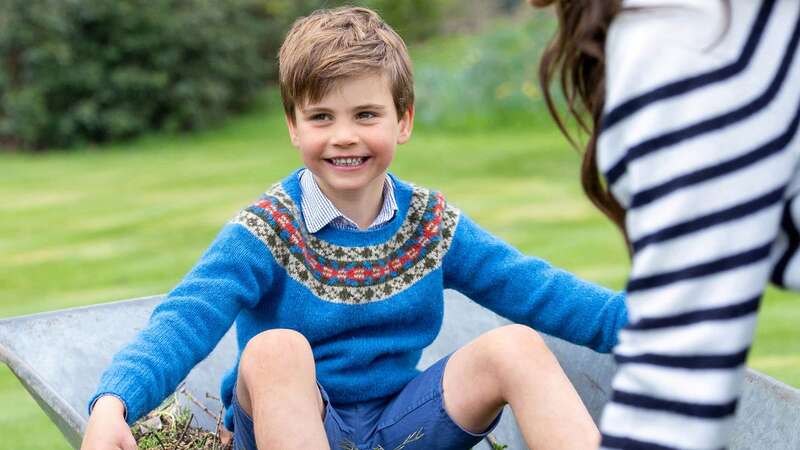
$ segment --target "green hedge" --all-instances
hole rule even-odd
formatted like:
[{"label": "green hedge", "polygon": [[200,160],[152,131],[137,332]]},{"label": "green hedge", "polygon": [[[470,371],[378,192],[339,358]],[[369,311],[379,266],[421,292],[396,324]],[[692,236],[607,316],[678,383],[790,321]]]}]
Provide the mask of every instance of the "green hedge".
[{"label": "green hedge", "polygon": [[406,42],[413,42],[427,39],[439,33],[444,14],[452,0],[364,0],[359,3],[380,13],[383,19],[388,23],[403,37]]},{"label": "green hedge", "polygon": [[[407,43],[423,40],[431,37],[440,32],[443,19],[453,0],[295,0],[261,0],[264,11],[270,22],[268,36],[265,43],[265,54],[276,55],[284,36],[294,21],[299,17],[307,15],[316,9],[323,8],[333,8],[346,5],[361,6],[373,9],[402,36]],[[274,80],[275,68],[273,64],[271,73]]]},{"label": "green hedge", "polygon": [[286,32],[295,19],[318,8],[354,4],[376,9],[408,41],[424,39],[439,32],[444,6],[452,0],[363,0],[350,2],[341,0],[0,0],[0,148],[47,149],[124,139],[155,129],[190,130],[203,128],[246,106],[266,81],[275,79],[277,51]]},{"label": "green hedge", "polygon": [[[500,126],[525,127],[538,118],[549,119],[538,83],[539,60],[544,47],[554,31],[556,23],[551,13],[532,13],[523,19],[498,21],[492,28],[480,34],[466,36],[457,42],[460,47],[455,50],[460,58],[447,64],[441,62],[444,58],[435,52],[418,61],[415,67],[416,97],[416,121],[418,125],[453,129],[476,128],[492,128]],[[556,93],[556,101],[560,103],[561,97]]]},{"label": "green hedge", "polygon": [[268,24],[262,6],[254,0],[3,0],[0,6],[0,144],[31,148],[62,147],[87,142],[100,142],[133,136],[150,129],[163,128],[178,130],[201,128],[246,105],[262,85],[268,72],[268,62],[262,53]]}]

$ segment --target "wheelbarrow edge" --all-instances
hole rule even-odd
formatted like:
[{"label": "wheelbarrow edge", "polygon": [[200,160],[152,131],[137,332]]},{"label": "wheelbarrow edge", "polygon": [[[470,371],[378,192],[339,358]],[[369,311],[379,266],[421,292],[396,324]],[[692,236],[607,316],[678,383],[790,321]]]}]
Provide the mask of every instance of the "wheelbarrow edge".
[{"label": "wheelbarrow edge", "polygon": [[[46,383],[22,360],[12,355],[4,345],[0,342],[0,361],[6,364],[44,412],[57,427],[75,449],[79,446],[82,438],[83,420],[75,409],[70,406],[61,396],[53,394],[54,390]],[[49,401],[44,399],[49,397]]]},{"label": "wheelbarrow edge", "polygon": [[[11,351],[0,340],[0,362],[4,362],[49,418],[58,428],[73,448],[79,448],[86,423],[82,416],[61,396],[57,394],[55,389],[47,383],[26,363]],[[157,299],[164,295],[153,295],[136,298],[70,308],[18,316],[0,320],[0,332],[5,322],[34,319],[40,319],[55,315],[61,314],[65,311],[79,311],[87,309],[109,307],[119,304]]]}]

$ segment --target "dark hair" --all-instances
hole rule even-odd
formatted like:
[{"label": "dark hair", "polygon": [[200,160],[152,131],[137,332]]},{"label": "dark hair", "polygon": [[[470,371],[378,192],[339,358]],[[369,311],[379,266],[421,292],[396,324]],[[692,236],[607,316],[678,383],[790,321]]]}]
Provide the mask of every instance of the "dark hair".
[{"label": "dark hair", "polygon": [[559,128],[573,146],[580,148],[579,139],[568,130],[565,120],[558,111],[551,90],[553,81],[557,78],[566,100],[568,114],[576,123],[579,129],[578,133],[585,132],[590,136],[584,147],[581,171],[581,183],[587,197],[625,234],[624,220],[625,211],[609,191],[607,185],[601,180],[596,161],[596,143],[605,97],[605,40],[610,23],[621,10],[621,0],[528,0],[532,6],[540,8],[553,5],[558,21],[558,30],[542,54],[539,72],[542,91],[549,110]]}]

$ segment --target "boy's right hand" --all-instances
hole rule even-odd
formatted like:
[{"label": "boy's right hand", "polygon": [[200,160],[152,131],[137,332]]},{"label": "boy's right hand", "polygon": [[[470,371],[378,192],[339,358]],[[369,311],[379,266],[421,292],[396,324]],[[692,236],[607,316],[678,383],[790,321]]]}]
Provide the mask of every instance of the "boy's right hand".
[{"label": "boy's right hand", "polygon": [[131,431],[124,418],[124,405],[117,397],[106,395],[99,398],[95,403],[89,419],[80,450],[137,450],[137,445]]}]

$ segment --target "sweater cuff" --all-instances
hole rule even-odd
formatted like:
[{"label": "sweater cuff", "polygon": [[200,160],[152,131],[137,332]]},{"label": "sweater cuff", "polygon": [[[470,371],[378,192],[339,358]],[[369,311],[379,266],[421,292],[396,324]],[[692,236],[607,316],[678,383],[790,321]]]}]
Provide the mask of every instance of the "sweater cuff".
[{"label": "sweater cuff", "polygon": [[116,398],[122,403],[123,407],[123,417],[127,422],[128,414],[128,408],[127,403],[122,397],[115,393],[111,392],[102,392],[95,395],[90,401],[88,407],[88,412],[90,416],[96,403],[101,397],[106,396],[111,396]]}]

